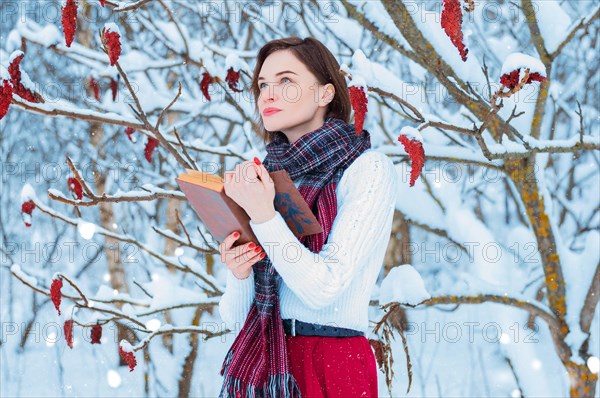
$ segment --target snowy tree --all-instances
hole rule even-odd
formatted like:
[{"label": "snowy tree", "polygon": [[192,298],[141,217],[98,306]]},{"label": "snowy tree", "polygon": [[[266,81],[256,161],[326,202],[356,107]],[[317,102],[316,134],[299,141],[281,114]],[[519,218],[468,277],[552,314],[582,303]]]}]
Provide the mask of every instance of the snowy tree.
[{"label": "snowy tree", "polygon": [[[34,2],[3,1],[0,95],[2,178],[0,220],[2,235],[2,360],[19,366],[1,373],[2,395],[112,395],[115,389],[130,395],[216,396],[221,385],[218,370],[236,331],[213,311],[224,290],[225,273],[215,243],[174,181],[186,168],[222,174],[242,161],[265,155],[249,86],[257,50],[271,38],[316,36],[337,56],[349,86],[355,125],[371,132],[373,146],[395,160],[400,181],[393,234],[371,306],[372,344],[380,369],[381,388],[392,396],[589,396],[598,395],[600,266],[598,173],[600,141],[598,32],[600,9],[594,2],[524,1],[475,2],[471,0],[290,2],[196,2],[185,0],[63,0]],[[460,330],[484,332],[495,324],[500,336],[492,342],[453,340],[446,333],[461,321]],[[29,348],[41,339],[52,352]],[[430,330],[442,341],[425,341]],[[33,376],[42,383],[22,384]]]}]

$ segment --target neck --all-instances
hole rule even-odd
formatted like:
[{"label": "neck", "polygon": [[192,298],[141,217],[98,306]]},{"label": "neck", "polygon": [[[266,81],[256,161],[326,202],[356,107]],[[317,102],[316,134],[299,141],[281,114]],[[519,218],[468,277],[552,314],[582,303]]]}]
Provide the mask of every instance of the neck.
[{"label": "neck", "polygon": [[315,130],[323,126],[325,118],[321,115],[319,115],[310,120],[306,122],[289,128],[290,129],[281,130],[286,136],[289,142],[292,144],[306,134]]}]

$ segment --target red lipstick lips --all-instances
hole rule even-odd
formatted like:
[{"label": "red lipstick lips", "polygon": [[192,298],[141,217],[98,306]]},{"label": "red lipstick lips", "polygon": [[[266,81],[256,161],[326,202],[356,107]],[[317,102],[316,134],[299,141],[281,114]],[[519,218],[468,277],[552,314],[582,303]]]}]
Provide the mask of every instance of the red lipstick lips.
[{"label": "red lipstick lips", "polygon": [[269,107],[263,110],[263,116],[269,116],[276,113],[281,111],[281,109],[273,107]]}]

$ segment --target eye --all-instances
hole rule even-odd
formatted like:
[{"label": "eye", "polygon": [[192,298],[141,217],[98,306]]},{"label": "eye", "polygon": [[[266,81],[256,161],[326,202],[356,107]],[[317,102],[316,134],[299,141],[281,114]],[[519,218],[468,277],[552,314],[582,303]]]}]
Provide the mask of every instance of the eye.
[{"label": "eye", "polygon": [[[279,81],[284,81],[282,80],[286,79],[291,82],[291,78],[290,80],[288,77],[284,77]],[[260,83],[259,85],[259,89],[262,89],[264,84],[266,83]]]}]

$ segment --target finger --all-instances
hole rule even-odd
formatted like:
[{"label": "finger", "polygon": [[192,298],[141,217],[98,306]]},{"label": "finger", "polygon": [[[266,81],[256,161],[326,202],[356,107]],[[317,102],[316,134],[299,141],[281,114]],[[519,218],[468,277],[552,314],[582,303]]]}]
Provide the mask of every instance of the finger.
[{"label": "finger", "polygon": [[235,269],[237,272],[237,270],[244,271],[251,267],[254,264],[259,261],[263,258],[263,252],[259,253],[256,253],[252,255],[249,256],[247,260],[239,264]]},{"label": "finger", "polygon": [[249,174],[247,170],[248,168],[245,164],[245,162],[244,162],[237,164],[235,167],[235,172],[234,176],[237,183],[242,183],[247,182],[252,178],[250,174]]},{"label": "finger", "polygon": [[256,164],[253,162],[249,161],[245,161],[243,164],[244,175],[247,176],[246,181],[250,182],[254,182],[258,180],[258,171],[256,168]]},{"label": "finger", "polygon": [[236,258],[248,251],[252,251],[258,248],[261,248],[254,242],[246,242],[248,243],[237,245],[239,246],[232,246],[229,251],[233,253],[232,254],[236,256],[232,258]]},{"label": "finger", "polygon": [[246,250],[243,250],[243,246],[236,246],[232,248],[224,251],[221,257],[221,261],[227,265],[228,267],[234,269],[237,265],[235,264],[245,261],[246,259],[242,257],[246,252]]},{"label": "finger", "polygon": [[260,170],[258,165],[253,161],[246,161],[244,162],[246,173],[246,175],[249,177],[250,181],[256,181],[260,179]]},{"label": "finger", "polygon": [[256,170],[257,169],[259,177],[263,182],[267,182],[267,181],[272,183],[273,182],[268,171],[263,164],[259,165],[255,165]]},{"label": "finger", "polygon": [[258,247],[255,247],[251,249],[246,246],[241,246],[241,251],[235,254],[240,254],[233,258],[233,262],[234,261],[241,263],[248,261],[249,261],[258,255],[259,255],[263,252],[262,248]]},{"label": "finger", "polygon": [[[238,239],[239,239],[240,235],[238,231],[234,231],[234,232],[227,236],[222,243],[224,244],[224,250],[226,251],[230,250],[234,242]],[[238,234],[237,237],[235,236],[236,232]]]},{"label": "finger", "polygon": [[265,257],[266,257],[266,253],[263,251],[261,251],[254,256],[252,261],[253,261],[257,262],[261,260]]},{"label": "finger", "polygon": [[247,242],[247,243],[232,247],[228,250],[224,250],[225,258],[228,261],[240,261],[240,257],[247,255],[249,253],[255,253],[258,249],[258,253],[263,250],[256,242]]}]

